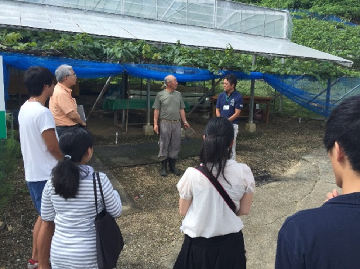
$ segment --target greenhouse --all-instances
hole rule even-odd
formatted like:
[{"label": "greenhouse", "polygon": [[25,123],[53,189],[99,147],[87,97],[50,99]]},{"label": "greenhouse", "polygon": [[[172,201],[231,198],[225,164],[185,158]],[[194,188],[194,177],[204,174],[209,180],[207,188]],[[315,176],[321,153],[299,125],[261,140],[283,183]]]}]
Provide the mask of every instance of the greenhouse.
[{"label": "greenhouse", "polygon": [[[160,46],[164,44],[175,44],[179,43],[184,46],[222,50],[232,47],[237,52],[268,57],[292,57],[332,62],[350,67],[354,62],[326,53],[290,42],[292,27],[291,15],[286,11],[257,7],[229,1],[209,0],[113,0],[2,0],[0,4],[0,26],[14,28],[29,28],[33,30],[58,31],[68,33],[86,33],[96,36],[117,38],[129,40],[142,40]],[[5,103],[6,93],[4,87],[4,72],[1,72],[0,81],[0,130],[5,126]],[[2,67],[2,58],[0,63]]]},{"label": "greenhouse", "polygon": [[347,66],[352,66],[351,61],[293,43],[289,40],[292,28],[291,18],[289,12],[257,7],[228,1],[204,0],[180,0],[176,1],[162,0],[96,0],[66,0],[62,1],[52,0],[2,0],[0,4],[0,25],[7,27],[16,27],[77,33],[87,33],[97,36],[103,36],[132,40],[143,40],[160,46],[164,44],[180,44],[186,46],[223,50],[231,46],[234,50],[242,53],[275,57],[295,57],[335,62]]}]

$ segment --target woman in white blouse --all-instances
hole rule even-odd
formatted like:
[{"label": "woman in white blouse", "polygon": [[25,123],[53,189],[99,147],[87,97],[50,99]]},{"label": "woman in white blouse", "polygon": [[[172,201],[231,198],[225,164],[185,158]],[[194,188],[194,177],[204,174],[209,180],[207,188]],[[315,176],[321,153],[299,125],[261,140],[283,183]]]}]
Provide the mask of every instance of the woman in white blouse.
[{"label": "woman in white blouse", "polygon": [[233,211],[219,193],[208,177],[197,169],[189,167],[176,186],[180,195],[179,206],[180,214],[185,217],[182,223],[181,230],[185,235],[184,243],[174,266],[175,269],[219,269],[246,268],[245,248],[242,230],[244,226],[239,216],[248,214],[252,203],[255,184],[253,175],[249,167],[230,158],[234,135],[233,127],[230,121],[225,118],[218,117],[211,119],[205,129],[204,140],[200,155],[201,167],[213,175],[227,193],[235,206]]},{"label": "woman in white blouse", "polygon": [[[60,137],[59,146],[65,157],[56,165],[52,171],[52,176],[45,186],[42,197],[41,211],[42,223],[39,236],[41,244],[40,265],[40,269],[49,268],[49,260],[41,254],[46,253],[46,238],[51,231],[54,222],[55,224],[55,231],[51,241],[50,258],[52,269],[63,268],[81,268],[94,269],[98,268],[97,262],[96,247],[95,217],[96,213],[94,192],[93,185],[93,178],[94,168],[85,164],[91,159],[93,152],[93,142],[91,134],[86,129],[78,128],[70,132],[66,132]],[[117,217],[121,214],[122,206],[119,194],[113,187],[107,176],[103,173],[99,173],[107,212],[113,217]],[[103,210],[104,206],[101,198],[99,187],[97,185],[97,202],[99,213]]]}]

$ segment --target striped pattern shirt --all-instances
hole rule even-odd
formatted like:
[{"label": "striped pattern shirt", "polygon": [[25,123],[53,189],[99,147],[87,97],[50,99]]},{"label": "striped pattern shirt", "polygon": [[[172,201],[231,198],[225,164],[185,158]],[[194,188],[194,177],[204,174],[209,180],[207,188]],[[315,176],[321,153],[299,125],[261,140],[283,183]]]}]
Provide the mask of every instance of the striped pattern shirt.
[{"label": "striped pattern shirt", "polygon": [[[96,213],[93,186],[93,168],[86,165],[81,165],[82,172],[81,172],[79,188],[76,198],[65,199],[56,194],[53,186],[51,180],[48,181],[44,188],[42,197],[41,216],[44,221],[54,221],[55,225],[55,230],[51,245],[51,264],[53,269],[62,268],[89,268],[87,269],[97,268],[96,247],[96,238],[94,221]],[[107,211],[111,216],[117,217],[121,214],[122,206],[119,194],[113,187],[108,178],[104,173],[99,173],[103,191]],[[102,212],[103,206],[100,191],[97,183],[97,196],[98,212]]]}]

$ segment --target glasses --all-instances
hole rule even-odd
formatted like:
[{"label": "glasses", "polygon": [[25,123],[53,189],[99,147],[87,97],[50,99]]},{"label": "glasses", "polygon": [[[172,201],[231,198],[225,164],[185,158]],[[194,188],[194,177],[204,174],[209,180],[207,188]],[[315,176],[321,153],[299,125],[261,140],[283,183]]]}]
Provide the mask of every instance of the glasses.
[{"label": "glasses", "polygon": [[66,75],[69,77],[70,76],[75,76],[76,78],[76,74],[74,73],[70,75]]}]

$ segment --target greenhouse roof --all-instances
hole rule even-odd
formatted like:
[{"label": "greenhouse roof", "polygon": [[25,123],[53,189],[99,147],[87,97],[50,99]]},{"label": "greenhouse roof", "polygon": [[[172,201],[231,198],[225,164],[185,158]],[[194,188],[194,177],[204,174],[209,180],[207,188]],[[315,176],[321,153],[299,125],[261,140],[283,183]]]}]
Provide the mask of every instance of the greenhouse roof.
[{"label": "greenhouse roof", "polygon": [[179,41],[182,45],[195,47],[224,50],[230,45],[234,50],[243,53],[275,57],[295,57],[335,62],[347,66],[352,66],[352,61],[290,42],[289,38],[291,31],[291,18],[287,12],[263,8],[225,1],[207,0],[149,0],[145,1],[133,0],[65,0],[61,1],[55,0],[1,0],[0,5],[0,26],[7,27],[16,27],[67,32],[72,33],[86,33],[102,37],[112,37],[131,40],[142,40],[159,44],[175,44]]}]

